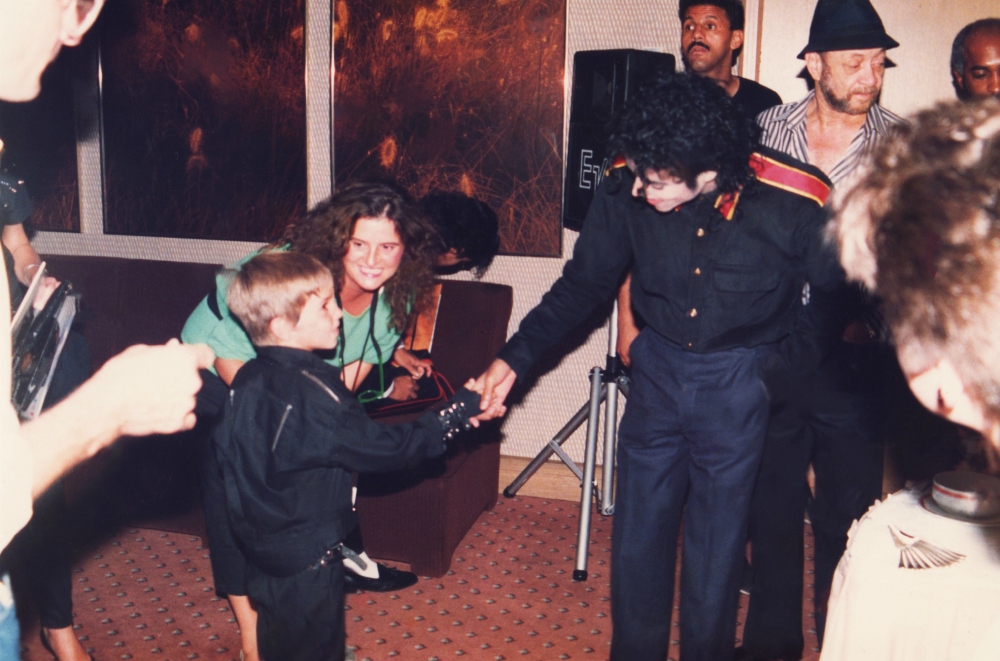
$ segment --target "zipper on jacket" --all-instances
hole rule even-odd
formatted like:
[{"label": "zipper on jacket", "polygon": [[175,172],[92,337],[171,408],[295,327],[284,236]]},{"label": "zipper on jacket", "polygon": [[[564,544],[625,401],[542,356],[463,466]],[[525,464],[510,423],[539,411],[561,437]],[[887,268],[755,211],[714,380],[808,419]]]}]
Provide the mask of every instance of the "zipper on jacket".
[{"label": "zipper on jacket", "polygon": [[274,452],[280,438],[283,428],[290,413],[292,409],[292,405],[287,403],[285,410],[283,414],[277,430],[271,447],[271,451]]}]

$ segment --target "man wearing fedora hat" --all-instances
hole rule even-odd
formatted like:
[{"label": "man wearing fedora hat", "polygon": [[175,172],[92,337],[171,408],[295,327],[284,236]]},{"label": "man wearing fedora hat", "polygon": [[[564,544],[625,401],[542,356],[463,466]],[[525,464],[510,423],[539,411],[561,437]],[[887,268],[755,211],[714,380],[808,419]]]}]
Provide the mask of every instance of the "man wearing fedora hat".
[{"label": "man wearing fedora hat", "polygon": [[[814,536],[816,627],[821,643],[826,603],[835,567],[845,547],[848,528],[881,494],[883,448],[878,427],[880,378],[885,369],[885,345],[879,341],[881,324],[870,300],[857,288],[843,287],[825,299],[823,309],[837,309],[824,328],[824,337],[802,338],[804,345],[813,347],[825,357],[815,371],[788,363],[769,385],[772,396],[771,419],[751,506],[749,528],[753,574],[750,601],[739,659],[800,659],[804,645],[802,629],[803,565],[803,513],[808,505]],[[808,44],[799,55],[815,87],[804,99],[767,110],[758,116],[764,145],[784,152],[824,171],[836,186],[851,174],[872,150],[901,120],[878,104],[886,62],[886,50],[897,47],[869,0],[819,0],[811,24]],[[811,498],[806,476],[810,463],[815,471],[815,491]],[[809,305],[808,285],[802,303]]]}]

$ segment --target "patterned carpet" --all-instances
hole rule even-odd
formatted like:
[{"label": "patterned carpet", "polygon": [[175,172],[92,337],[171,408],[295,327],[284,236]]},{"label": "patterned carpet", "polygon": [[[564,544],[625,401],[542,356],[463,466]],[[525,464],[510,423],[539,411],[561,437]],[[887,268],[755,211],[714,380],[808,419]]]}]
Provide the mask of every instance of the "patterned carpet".
[{"label": "patterned carpet", "polygon": [[[593,516],[588,581],[572,582],[579,506],[565,501],[520,497],[500,501],[494,510],[483,514],[461,543],[447,575],[439,578],[424,577],[412,588],[396,593],[360,593],[348,596],[346,617],[348,641],[360,660],[378,661],[389,659],[432,661],[460,657],[488,661],[519,659],[607,659],[611,632],[609,592],[611,518]],[[79,559],[74,571],[74,598],[77,634],[98,661],[117,659],[238,659],[239,633],[227,603],[214,594],[207,552],[199,537],[134,527],[119,532]],[[23,660],[51,659],[38,642],[38,621],[29,613],[22,623]],[[806,633],[807,660],[817,659],[815,632]],[[807,584],[811,584],[811,548],[806,548]],[[811,624],[811,599],[806,600],[804,621]],[[670,659],[677,659],[680,640],[674,639]],[[739,636],[747,598],[741,597]],[[807,545],[811,545],[811,531],[806,527]]]}]

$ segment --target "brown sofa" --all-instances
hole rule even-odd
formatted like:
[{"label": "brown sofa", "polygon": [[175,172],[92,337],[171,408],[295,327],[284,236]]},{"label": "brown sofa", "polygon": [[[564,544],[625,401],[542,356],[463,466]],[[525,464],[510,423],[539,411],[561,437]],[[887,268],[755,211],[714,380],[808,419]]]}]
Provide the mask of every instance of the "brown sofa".
[{"label": "brown sofa", "polygon": [[[378,476],[360,476],[357,506],[368,553],[374,557],[409,563],[416,573],[438,576],[447,572],[453,552],[479,514],[495,505],[498,488],[500,432],[495,424],[473,433],[439,461],[428,462],[413,470]],[[214,285],[215,265],[72,256],[45,256],[53,275],[73,283],[83,302],[80,329],[90,346],[95,367],[133,343],[160,343],[177,336],[188,314]],[[125,443],[71,477],[70,493],[86,493],[98,484],[103,503],[126,503],[130,522],[202,534],[200,518],[184,511],[198,503],[196,471],[192,469],[197,450],[193,445],[204,441],[204,433],[187,434]],[[431,355],[437,369],[457,387],[486,368],[504,341],[512,304],[512,290],[507,286],[478,282],[444,281]],[[399,416],[386,422],[398,422],[414,416]]]}]

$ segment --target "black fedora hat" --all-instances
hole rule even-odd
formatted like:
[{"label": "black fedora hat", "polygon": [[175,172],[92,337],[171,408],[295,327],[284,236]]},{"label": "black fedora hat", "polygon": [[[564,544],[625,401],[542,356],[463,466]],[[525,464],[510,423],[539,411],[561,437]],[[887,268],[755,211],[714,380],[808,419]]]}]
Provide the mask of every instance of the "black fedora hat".
[{"label": "black fedora hat", "polygon": [[891,49],[900,45],[888,35],[878,14],[869,0],[818,0],[811,24],[808,44],[797,57],[803,60],[806,53],[877,48]]}]

